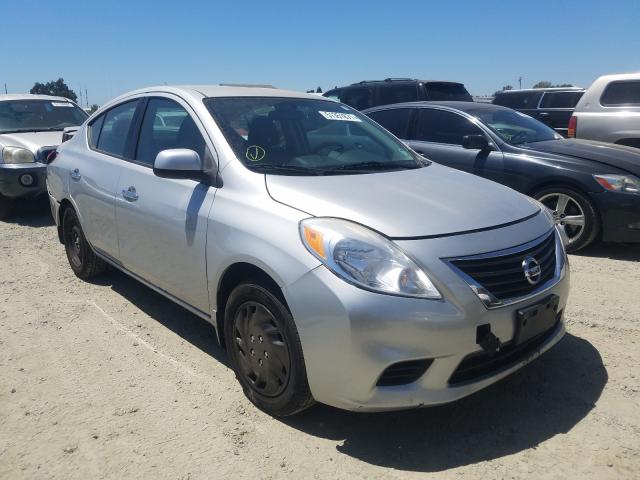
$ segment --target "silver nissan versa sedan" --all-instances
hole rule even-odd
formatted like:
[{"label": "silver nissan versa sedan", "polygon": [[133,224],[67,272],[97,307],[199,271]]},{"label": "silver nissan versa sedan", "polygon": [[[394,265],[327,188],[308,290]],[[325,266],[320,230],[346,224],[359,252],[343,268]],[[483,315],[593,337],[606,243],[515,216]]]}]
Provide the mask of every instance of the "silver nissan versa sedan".
[{"label": "silver nissan versa sedan", "polygon": [[82,279],[101,273],[110,264],[212,323],[246,394],[255,405],[273,415],[291,415],[317,401],[348,410],[374,411],[442,404],[476,392],[515,371],[558,342],[564,334],[563,314],[570,285],[566,254],[550,213],[539,203],[501,185],[425,160],[361,113],[342,104],[315,96],[268,88],[207,86],[199,87],[154,87],[128,93],[100,108],[59,151],[48,167],[48,189],[53,214],[73,272]]}]

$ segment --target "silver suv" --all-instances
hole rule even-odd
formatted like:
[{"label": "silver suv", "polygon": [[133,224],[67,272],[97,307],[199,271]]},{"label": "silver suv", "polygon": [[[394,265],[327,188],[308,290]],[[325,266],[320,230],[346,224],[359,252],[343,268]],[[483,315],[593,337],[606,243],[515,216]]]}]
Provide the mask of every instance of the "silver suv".
[{"label": "silver suv", "polygon": [[21,199],[35,197],[45,193],[46,168],[45,163],[48,156],[53,153],[61,141],[64,128],[81,125],[87,118],[87,114],[73,102],[66,98],[41,95],[19,94],[0,95],[0,221],[9,215],[12,203]]},{"label": "silver suv", "polygon": [[640,148],[640,72],[636,73],[600,76],[588,89],[577,105],[569,123],[568,137],[593,140],[618,144]]},{"label": "silver suv", "polygon": [[266,88],[204,86],[147,88],[121,96],[97,111],[72,139],[61,146],[57,158],[47,167],[51,208],[72,269],[82,279],[98,274],[111,264],[212,323],[229,353],[230,363],[249,400],[273,415],[291,415],[316,401],[351,410],[398,409],[449,402],[479,390],[510,374],[558,342],[564,333],[563,315],[569,288],[565,251],[550,213],[539,203],[501,185],[427,161],[357,110],[317,96]]}]

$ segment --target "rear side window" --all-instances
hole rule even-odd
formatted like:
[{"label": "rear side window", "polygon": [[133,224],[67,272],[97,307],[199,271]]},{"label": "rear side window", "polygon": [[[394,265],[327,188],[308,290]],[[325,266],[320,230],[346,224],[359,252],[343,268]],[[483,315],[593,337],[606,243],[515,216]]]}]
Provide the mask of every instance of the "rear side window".
[{"label": "rear side window", "polygon": [[451,112],[440,110],[423,108],[418,111],[414,140],[438,143],[458,145],[462,145],[464,136],[469,135],[484,134],[478,127],[465,117]]},{"label": "rear side window", "polygon": [[141,128],[135,157],[136,161],[152,167],[157,155],[161,150],[181,148],[195,150],[203,160],[205,156],[205,141],[193,119],[183,107],[173,100],[162,98],[152,98],[148,102]]},{"label": "rear side window", "polygon": [[516,92],[512,93],[498,93],[492,103],[498,105],[508,107],[514,109],[535,109],[543,92]]},{"label": "rear side window", "polygon": [[122,104],[111,109],[98,119],[93,122],[90,128],[90,135],[93,141],[95,138],[94,126],[97,129],[99,122],[101,125],[99,134],[96,141],[96,148],[101,151],[119,157],[125,157],[127,142],[129,135],[134,114],[139,102],[140,101],[136,100]]},{"label": "rear side window", "polygon": [[603,106],[615,106],[636,105],[640,105],[640,80],[635,80],[633,81],[619,81],[610,83],[606,88],[601,97],[600,102]]},{"label": "rear side window", "polygon": [[97,144],[102,126],[104,121],[105,115],[103,114],[93,121],[89,126],[89,143],[92,148],[97,148]]},{"label": "rear side window", "polygon": [[577,92],[548,92],[543,95],[542,100],[540,104],[540,108],[556,109],[557,108],[574,109],[584,92],[579,91]]},{"label": "rear side window", "polygon": [[379,105],[385,105],[397,103],[410,102],[418,100],[417,84],[413,84],[397,85],[391,84],[389,85],[383,85],[378,87],[378,100],[376,103]]},{"label": "rear side window", "polygon": [[374,106],[373,101],[373,90],[369,87],[357,87],[355,88],[344,88],[338,92],[339,100],[344,103],[358,110],[369,108]]},{"label": "rear side window", "polygon": [[369,113],[368,116],[399,138],[406,139],[407,137],[409,123],[412,110],[408,108],[399,108],[395,109],[390,109]]},{"label": "rear side window", "polygon": [[425,84],[426,92],[426,99],[430,101],[473,101],[471,96],[464,86],[464,85],[456,83],[440,82],[430,82]]}]

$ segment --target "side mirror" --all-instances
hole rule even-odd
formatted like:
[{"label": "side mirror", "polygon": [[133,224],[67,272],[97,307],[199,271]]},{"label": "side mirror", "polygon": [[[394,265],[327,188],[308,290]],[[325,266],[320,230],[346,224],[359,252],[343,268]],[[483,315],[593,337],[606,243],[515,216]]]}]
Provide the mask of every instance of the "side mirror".
[{"label": "side mirror", "polygon": [[76,126],[72,127],[65,127],[63,130],[62,139],[61,143],[63,143],[71,139],[76,133],[80,127],[79,126]]},{"label": "side mirror", "polygon": [[462,146],[466,149],[472,149],[484,151],[488,151],[493,150],[487,139],[484,135],[478,134],[473,135],[464,135],[463,140]]},{"label": "side mirror", "polygon": [[156,176],[164,178],[204,180],[206,175],[202,167],[202,162],[198,153],[192,150],[179,148],[181,149],[169,149],[160,151],[157,155],[154,164],[153,172]]}]

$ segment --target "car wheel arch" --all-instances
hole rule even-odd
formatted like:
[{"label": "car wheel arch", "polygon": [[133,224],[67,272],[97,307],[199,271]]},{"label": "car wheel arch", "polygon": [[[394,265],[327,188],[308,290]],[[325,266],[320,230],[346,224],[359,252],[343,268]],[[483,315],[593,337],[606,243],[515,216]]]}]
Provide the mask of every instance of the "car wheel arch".
[{"label": "car wheel arch", "polygon": [[56,219],[58,238],[61,244],[65,243],[64,242],[63,235],[63,220],[66,210],[70,208],[75,210],[74,206],[70,200],[65,198],[60,202],[60,206],[58,210],[58,218]]},{"label": "car wheel arch", "polygon": [[216,292],[216,300],[215,325],[219,341],[222,347],[225,347],[224,336],[224,326],[225,308],[230,295],[235,288],[244,283],[250,282],[255,283],[265,288],[275,295],[283,304],[288,310],[289,308],[281,288],[273,277],[267,272],[261,268],[249,262],[237,262],[228,266],[220,277]]}]

